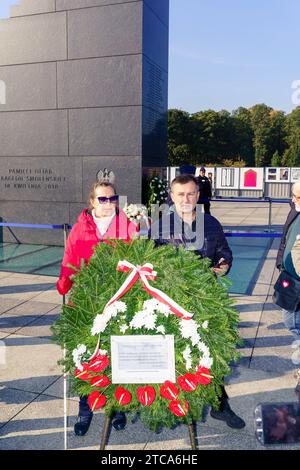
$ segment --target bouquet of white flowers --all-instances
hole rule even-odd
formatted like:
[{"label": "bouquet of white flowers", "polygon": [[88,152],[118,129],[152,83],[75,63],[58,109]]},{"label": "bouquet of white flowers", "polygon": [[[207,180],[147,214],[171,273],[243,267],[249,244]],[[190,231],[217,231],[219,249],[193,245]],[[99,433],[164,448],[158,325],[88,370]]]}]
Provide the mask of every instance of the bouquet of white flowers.
[{"label": "bouquet of white flowers", "polygon": [[148,213],[147,209],[145,206],[134,204],[126,204],[123,210],[129,219],[129,220],[134,222],[136,223],[140,223],[144,220],[145,221],[148,228],[149,228]]}]

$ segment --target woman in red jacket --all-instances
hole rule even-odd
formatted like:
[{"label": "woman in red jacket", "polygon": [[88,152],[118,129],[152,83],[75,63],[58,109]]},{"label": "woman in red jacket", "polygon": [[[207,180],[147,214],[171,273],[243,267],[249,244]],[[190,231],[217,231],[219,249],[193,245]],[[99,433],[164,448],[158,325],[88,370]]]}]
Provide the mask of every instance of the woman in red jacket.
[{"label": "woman in red jacket", "polygon": [[[90,258],[93,254],[93,248],[100,243],[109,243],[109,239],[120,239],[128,243],[134,236],[138,230],[137,226],[128,219],[126,215],[118,206],[118,196],[114,187],[110,182],[97,182],[92,185],[89,197],[89,208],[84,209],[73,227],[67,240],[59,278],[57,282],[57,289],[60,294],[64,295],[72,288],[72,281],[71,276],[75,274],[75,271],[67,265],[71,264],[77,268],[80,268],[83,259],[87,264]],[[89,428],[93,414],[90,409],[87,401],[87,397],[81,396],[79,404],[79,412],[77,421],[74,427],[74,431],[76,435],[81,436],[85,435]],[[116,413],[113,420],[113,426],[118,430],[123,429],[126,425],[126,417],[124,413]]]}]

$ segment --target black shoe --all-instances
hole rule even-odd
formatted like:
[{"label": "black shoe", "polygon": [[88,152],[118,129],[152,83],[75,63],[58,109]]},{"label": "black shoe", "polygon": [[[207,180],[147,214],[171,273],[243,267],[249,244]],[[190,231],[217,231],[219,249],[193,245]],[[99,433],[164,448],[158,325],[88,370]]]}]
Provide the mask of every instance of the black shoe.
[{"label": "black shoe", "polygon": [[163,431],[163,425],[161,424],[159,424],[155,432],[155,434],[161,434]]},{"label": "black shoe", "polygon": [[127,421],[126,416],[124,412],[117,412],[113,415],[112,422],[112,426],[113,426],[115,430],[120,431],[118,430],[122,430],[126,427]]},{"label": "black shoe", "polygon": [[228,426],[235,429],[241,429],[245,427],[245,423],[243,419],[238,416],[232,411],[230,407],[228,407],[222,411],[217,411],[211,410],[210,415],[214,418],[220,420],[225,421]]},{"label": "black shoe", "polygon": [[93,415],[93,413],[88,414],[90,415],[82,416],[78,416],[77,421],[74,427],[74,429],[75,435],[79,436],[83,436],[87,433],[91,423]]}]

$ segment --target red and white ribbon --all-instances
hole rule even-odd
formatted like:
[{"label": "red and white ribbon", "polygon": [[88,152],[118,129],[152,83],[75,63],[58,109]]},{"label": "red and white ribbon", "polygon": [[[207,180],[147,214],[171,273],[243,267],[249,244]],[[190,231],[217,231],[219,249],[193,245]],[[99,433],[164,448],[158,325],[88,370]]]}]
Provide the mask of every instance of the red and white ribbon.
[{"label": "red and white ribbon", "polygon": [[[144,288],[149,294],[160,302],[168,306],[172,313],[184,320],[189,320],[192,318],[193,314],[187,311],[173,300],[165,293],[149,284],[148,279],[155,280],[157,276],[157,272],[153,270],[153,264],[147,263],[142,266],[138,265],[136,266],[126,260],[118,261],[117,270],[123,272],[127,272],[132,271],[125,281],[111,299],[107,302],[103,312],[104,313],[106,308],[111,305],[123,296],[127,292],[131,289],[139,278]],[[94,358],[98,354],[100,342],[100,335],[98,341],[95,351],[90,360]]]},{"label": "red and white ribbon", "polygon": [[140,279],[144,288],[150,295],[169,307],[172,313],[185,320],[188,320],[192,318],[193,314],[187,311],[179,305],[166,294],[160,290],[150,285],[147,279],[155,280],[157,276],[157,272],[153,270],[153,264],[147,263],[142,266],[136,266],[125,260],[118,262],[117,270],[124,272],[128,272],[132,269],[131,273],[120,288],[108,303],[107,306],[111,304],[123,296],[135,283],[139,279]]}]

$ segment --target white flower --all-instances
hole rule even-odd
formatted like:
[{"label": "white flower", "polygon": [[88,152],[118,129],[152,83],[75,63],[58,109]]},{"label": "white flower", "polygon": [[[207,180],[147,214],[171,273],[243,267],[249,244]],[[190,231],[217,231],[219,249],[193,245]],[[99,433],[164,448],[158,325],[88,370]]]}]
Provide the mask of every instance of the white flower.
[{"label": "white flower", "polygon": [[129,327],[125,324],[126,325],[122,325],[120,328],[121,333],[124,334],[128,328]]},{"label": "white flower", "polygon": [[95,317],[91,331],[91,333],[93,336],[105,331],[107,325],[111,318],[111,317],[112,316],[105,313],[101,314],[99,314]]},{"label": "white flower", "polygon": [[163,314],[167,317],[168,317],[170,313],[170,309],[169,306],[166,305],[161,302],[160,302],[154,298],[144,301],[143,305],[143,309],[148,311],[149,312],[155,312],[155,311]]},{"label": "white flower", "polygon": [[200,335],[198,333],[194,333],[190,338],[193,346],[195,346],[199,343],[200,339]]},{"label": "white flower", "polygon": [[157,319],[157,315],[153,314],[149,315],[148,314],[144,320],[144,327],[149,330],[151,330],[155,329],[156,319]]},{"label": "white flower", "polygon": [[110,317],[116,317],[118,313],[123,313],[127,310],[127,306],[124,302],[120,301],[116,301],[111,305],[105,308],[104,313],[106,315]]},{"label": "white flower", "polygon": [[209,369],[211,368],[213,364],[213,360],[212,358],[208,356],[203,356],[205,357],[202,357],[199,363],[200,366],[205,367]]},{"label": "white flower", "polygon": [[208,329],[208,321],[206,320],[207,321],[203,322],[202,327],[204,329]]},{"label": "white flower", "polygon": [[107,352],[109,351],[105,350],[100,349],[99,352],[100,354],[105,356],[106,355],[109,353]]},{"label": "white flower", "polygon": [[138,311],[133,318],[130,323],[130,327],[133,328],[138,329],[143,327],[144,323],[144,311]]},{"label": "white flower", "polygon": [[133,204],[129,204],[131,205],[125,205],[125,207],[123,209],[127,216],[130,220],[139,220],[144,217],[148,215],[147,213],[147,209],[145,207]]},{"label": "white flower", "polygon": [[82,355],[86,352],[87,349],[85,345],[81,344],[82,345],[79,345],[73,350],[72,355],[74,363],[78,369],[79,368],[82,372],[83,369],[83,367],[81,364],[81,359]]},{"label": "white flower", "polygon": [[157,310],[159,305],[159,301],[154,298],[150,299],[149,299],[145,301],[144,301],[143,305],[143,309],[149,311],[149,312],[153,312]]},{"label": "white flower", "polygon": [[165,334],[165,327],[163,325],[159,325],[161,326],[157,327],[157,332],[162,333],[164,336]]},{"label": "white flower", "polygon": [[189,370],[191,369],[192,365],[191,354],[191,350],[189,346],[187,346],[185,350],[183,352],[183,356],[186,362],[186,369]]},{"label": "white flower", "polygon": [[167,317],[170,315],[170,307],[160,302],[159,303],[159,304],[157,308],[157,311],[163,314]]},{"label": "white flower", "polygon": [[134,328],[136,329],[145,327],[147,329],[155,329],[155,324],[157,319],[157,315],[155,315],[152,311],[148,310],[145,310],[137,312],[130,323],[130,327]]},{"label": "white flower", "polygon": [[208,347],[202,342],[198,342],[197,346],[200,352],[201,352],[205,355],[203,356],[210,356],[210,352]]},{"label": "white flower", "polygon": [[[188,339],[193,337],[195,340],[196,335],[198,335],[197,330],[198,326],[196,322],[194,320],[190,319],[191,320],[181,320],[180,323],[180,328],[181,334],[183,338]],[[199,339],[200,341],[200,336]]]}]

